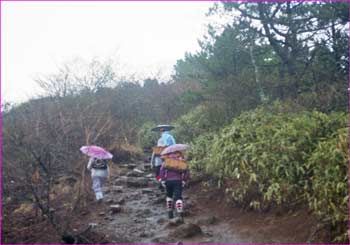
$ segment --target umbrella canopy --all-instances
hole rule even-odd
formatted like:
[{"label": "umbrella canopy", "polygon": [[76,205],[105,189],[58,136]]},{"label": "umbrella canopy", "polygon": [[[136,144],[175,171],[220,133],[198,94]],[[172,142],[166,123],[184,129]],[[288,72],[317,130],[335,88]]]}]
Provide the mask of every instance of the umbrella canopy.
[{"label": "umbrella canopy", "polygon": [[93,145],[89,146],[82,146],[80,149],[81,152],[91,157],[94,157],[100,159],[112,159],[113,157],[113,155],[109,152],[101,147]]},{"label": "umbrella canopy", "polygon": [[161,128],[163,128],[165,132],[166,131],[169,131],[175,128],[174,126],[168,125],[159,125],[151,129],[152,131],[159,132]]},{"label": "umbrella canopy", "polygon": [[180,152],[185,150],[189,148],[189,145],[185,144],[176,144],[169,146],[162,151],[161,154],[162,155],[168,154],[171,153],[178,151],[180,151]]}]

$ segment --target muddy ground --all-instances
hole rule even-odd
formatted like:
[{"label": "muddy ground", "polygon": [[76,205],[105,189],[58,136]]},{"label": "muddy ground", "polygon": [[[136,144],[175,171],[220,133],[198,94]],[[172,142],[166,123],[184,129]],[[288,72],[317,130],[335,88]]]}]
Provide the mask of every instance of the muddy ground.
[{"label": "muddy ground", "polygon": [[317,231],[317,220],[303,208],[285,213],[271,211],[264,214],[251,211],[245,211],[234,207],[225,201],[224,194],[218,189],[205,187],[201,182],[192,185],[184,189],[185,211],[185,216],[183,225],[178,218],[168,220],[165,205],[165,193],[160,191],[154,177],[147,168],[146,171],[142,162],[134,166],[127,165],[115,167],[109,185],[106,189],[105,203],[97,204],[99,211],[91,217],[90,223],[96,223],[96,231],[106,234],[108,240],[113,243],[190,243],[194,244],[203,243],[312,243],[330,243],[328,231]]},{"label": "muddy ground", "polygon": [[[73,230],[81,231],[90,225],[91,229],[87,237],[94,243],[182,243],[201,244],[248,243],[330,243],[330,232],[324,229],[318,230],[318,222],[304,207],[298,207],[294,211],[272,210],[266,213],[247,211],[234,207],[226,201],[224,193],[219,189],[212,187],[203,181],[193,183],[184,189],[185,213],[184,224],[177,217],[169,221],[165,205],[165,193],[160,191],[151,170],[142,161],[135,163],[122,165],[118,164],[113,165],[111,172],[111,177],[105,189],[105,197],[102,203],[96,203],[91,192],[86,209],[81,211],[72,225]],[[62,243],[59,237],[47,222],[38,220],[34,213],[25,217],[16,215],[12,212],[3,212],[4,218],[2,237],[3,243]]]}]

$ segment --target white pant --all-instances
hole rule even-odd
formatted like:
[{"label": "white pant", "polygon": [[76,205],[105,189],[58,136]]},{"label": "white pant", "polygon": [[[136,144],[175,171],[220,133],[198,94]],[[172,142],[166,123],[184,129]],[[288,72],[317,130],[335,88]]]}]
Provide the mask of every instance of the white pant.
[{"label": "white pant", "polygon": [[95,193],[96,199],[97,200],[102,199],[103,197],[102,187],[103,187],[107,179],[106,177],[97,176],[93,176],[92,179],[93,184],[92,187]]}]

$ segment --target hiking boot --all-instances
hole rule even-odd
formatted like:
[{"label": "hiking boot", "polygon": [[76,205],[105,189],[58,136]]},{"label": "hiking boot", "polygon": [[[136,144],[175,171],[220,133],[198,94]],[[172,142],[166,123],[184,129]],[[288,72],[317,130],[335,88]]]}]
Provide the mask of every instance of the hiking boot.
[{"label": "hiking boot", "polygon": [[168,211],[168,218],[170,219],[174,218],[174,216],[173,211]]}]

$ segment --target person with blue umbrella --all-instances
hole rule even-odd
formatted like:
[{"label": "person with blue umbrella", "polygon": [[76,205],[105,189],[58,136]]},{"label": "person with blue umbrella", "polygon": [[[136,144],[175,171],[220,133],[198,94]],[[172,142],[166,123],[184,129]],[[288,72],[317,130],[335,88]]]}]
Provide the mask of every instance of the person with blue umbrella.
[{"label": "person with blue umbrella", "polygon": [[174,126],[168,125],[159,125],[151,129],[152,131],[161,133],[161,137],[158,140],[157,145],[158,146],[153,148],[153,151],[151,159],[151,166],[154,167],[156,177],[159,182],[159,189],[163,191],[164,191],[164,187],[161,185],[160,180],[159,173],[160,175],[160,169],[163,162],[163,161],[160,156],[161,151],[167,147],[168,146],[176,144],[176,142],[174,138],[169,132],[170,130],[174,129]]}]

